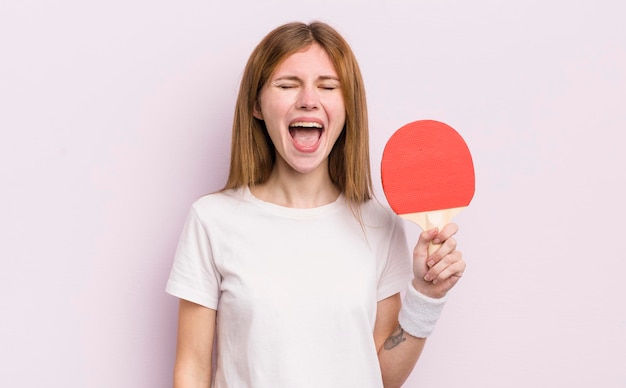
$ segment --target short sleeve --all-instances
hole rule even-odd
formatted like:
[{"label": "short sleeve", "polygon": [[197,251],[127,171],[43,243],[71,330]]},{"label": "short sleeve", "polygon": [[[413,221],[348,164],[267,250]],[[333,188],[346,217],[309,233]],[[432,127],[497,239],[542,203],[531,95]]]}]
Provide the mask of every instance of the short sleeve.
[{"label": "short sleeve", "polygon": [[166,287],[166,292],[172,295],[204,306],[213,309],[217,309],[219,301],[221,277],[215,265],[211,247],[210,237],[200,218],[193,207],[188,216],[178,243],[174,261]]},{"label": "short sleeve", "polygon": [[403,219],[393,214],[392,228],[385,264],[379,278],[377,294],[377,299],[380,301],[392,295],[405,290],[412,277],[412,257],[407,242],[403,224]]}]

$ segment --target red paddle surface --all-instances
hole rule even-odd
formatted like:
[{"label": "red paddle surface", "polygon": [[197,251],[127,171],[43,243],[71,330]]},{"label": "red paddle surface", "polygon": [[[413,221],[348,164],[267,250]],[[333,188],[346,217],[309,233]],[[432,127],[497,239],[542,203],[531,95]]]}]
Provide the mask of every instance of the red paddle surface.
[{"label": "red paddle surface", "polygon": [[381,173],[383,190],[392,209],[399,215],[468,206],[474,194],[475,180],[473,162],[468,148],[462,137],[452,128],[444,123],[432,120],[420,120],[408,124],[397,130],[388,141],[384,149],[381,166]]}]

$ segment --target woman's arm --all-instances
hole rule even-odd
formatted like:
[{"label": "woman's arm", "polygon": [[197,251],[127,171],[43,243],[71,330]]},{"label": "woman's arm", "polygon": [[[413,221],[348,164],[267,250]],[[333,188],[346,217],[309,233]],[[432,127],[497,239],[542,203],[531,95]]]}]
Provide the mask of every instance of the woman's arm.
[{"label": "woman's arm", "polygon": [[425,344],[426,339],[413,337],[405,333],[398,323],[398,314],[401,307],[401,299],[399,293],[378,302],[377,309],[376,322],[374,332],[374,338],[378,353],[383,379],[384,387],[388,388],[395,387],[400,387],[409,376],[417,361]]},{"label": "woman's arm", "polygon": [[211,381],[212,353],[216,319],[216,311],[194,303],[181,299],[179,303],[179,312],[176,357],[174,372],[174,388],[209,388]]},{"label": "woman's arm", "polygon": [[[456,250],[456,242],[453,237],[459,228],[454,224],[448,224],[441,231],[432,230],[421,233],[413,255],[413,264],[414,278],[411,285],[419,293],[433,300],[443,301],[447,293],[458,281],[463,274],[466,265],[460,252]],[[408,333],[402,328],[398,321],[399,312],[402,307],[402,303],[399,293],[378,302],[374,336],[375,343],[377,348],[385,388],[400,387],[412,371],[425,345],[426,338],[419,338]],[[415,311],[405,316],[417,318],[416,322],[411,321],[405,322],[414,326],[420,322],[420,311]],[[440,244],[439,248],[429,257],[428,248],[431,242]],[[434,327],[436,319],[429,325]]]}]

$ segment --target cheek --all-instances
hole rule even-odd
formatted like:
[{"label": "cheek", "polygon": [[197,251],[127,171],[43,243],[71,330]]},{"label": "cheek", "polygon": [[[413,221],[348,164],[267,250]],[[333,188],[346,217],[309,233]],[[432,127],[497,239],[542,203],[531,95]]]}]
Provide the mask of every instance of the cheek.
[{"label": "cheek", "polygon": [[326,109],[327,113],[332,120],[344,122],[346,115],[346,110],[343,98],[338,98],[327,102]]},{"label": "cheek", "polygon": [[274,98],[266,99],[266,103],[261,105],[263,115],[266,120],[280,120],[284,118],[289,110],[290,106],[289,101],[286,101],[284,97],[282,98]]}]

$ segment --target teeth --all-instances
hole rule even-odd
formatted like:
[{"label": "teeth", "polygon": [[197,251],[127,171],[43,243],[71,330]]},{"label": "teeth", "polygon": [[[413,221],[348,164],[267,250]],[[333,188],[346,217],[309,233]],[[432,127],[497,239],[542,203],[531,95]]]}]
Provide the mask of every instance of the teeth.
[{"label": "teeth", "polygon": [[311,128],[317,128],[321,129],[323,128],[321,124],[314,122],[295,122],[290,125],[290,127],[294,127]]}]

